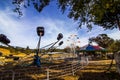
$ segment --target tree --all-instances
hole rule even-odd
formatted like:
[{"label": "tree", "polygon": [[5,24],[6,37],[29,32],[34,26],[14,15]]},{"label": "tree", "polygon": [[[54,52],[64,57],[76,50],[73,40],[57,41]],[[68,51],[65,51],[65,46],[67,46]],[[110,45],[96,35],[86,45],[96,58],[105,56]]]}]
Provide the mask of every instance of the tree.
[{"label": "tree", "polygon": [[[79,21],[79,27],[80,27],[84,24],[86,24],[89,30],[93,29],[92,28],[92,24],[94,23],[95,25],[99,25],[106,29],[110,29],[119,28],[120,30],[120,0],[58,0],[54,0],[57,4],[59,8],[64,13],[65,10],[68,10],[68,17],[74,19],[75,21]],[[16,12],[20,14],[18,15],[22,15],[21,6],[24,6],[26,8],[31,5],[33,5],[35,9],[39,12],[41,12],[44,8],[45,7],[49,5],[53,0],[13,0],[12,3],[16,6],[14,10]]]},{"label": "tree", "polygon": [[65,51],[63,52],[70,53],[71,49],[70,47],[66,47],[62,50]]},{"label": "tree", "polygon": [[93,6],[93,10],[92,8],[91,12],[92,10],[91,14],[95,16],[94,18],[94,22],[93,20],[94,24],[95,24],[99,25],[106,29],[111,29],[118,28],[118,26],[120,30],[120,0],[108,0],[110,1],[106,0],[97,0],[99,1],[96,0],[96,2]]},{"label": "tree", "polygon": [[115,59],[116,63],[117,69],[120,75],[120,64],[119,66],[120,62],[120,40],[116,40],[109,46],[109,50],[113,51],[113,54],[111,63],[108,69],[108,72],[111,68],[113,63],[113,57]]},{"label": "tree", "polygon": [[0,42],[6,45],[7,45],[11,42],[10,41],[7,37],[6,35],[2,34],[0,34]]},{"label": "tree", "polygon": [[108,69],[106,70],[109,71],[110,71],[113,64],[113,60],[115,57],[115,60],[117,64],[116,64],[117,66],[118,71],[120,74],[120,65],[117,65],[120,64],[120,60],[119,62],[120,56],[118,52],[120,49],[120,40],[114,40],[106,35],[107,34],[100,34],[96,37],[90,38],[89,41],[91,42],[95,42],[101,46],[108,49],[109,50],[113,52],[112,57],[111,55],[112,59],[111,64],[110,64]]},{"label": "tree", "polygon": [[17,53],[17,52],[14,48],[10,48],[10,53]]},{"label": "tree", "polygon": [[107,36],[107,34],[100,34],[96,37],[93,37],[88,40],[91,42],[95,42],[99,45],[105,48],[107,48],[115,41],[113,39]]},{"label": "tree", "polygon": [[120,40],[116,40],[109,46],[109,50],[116,52],[120,50]]},{"label": "tree", "polygon": [[30,54],[31,52],[30,48],[29,47],[28,45],[25,50],[26,55],[27,54]]}]

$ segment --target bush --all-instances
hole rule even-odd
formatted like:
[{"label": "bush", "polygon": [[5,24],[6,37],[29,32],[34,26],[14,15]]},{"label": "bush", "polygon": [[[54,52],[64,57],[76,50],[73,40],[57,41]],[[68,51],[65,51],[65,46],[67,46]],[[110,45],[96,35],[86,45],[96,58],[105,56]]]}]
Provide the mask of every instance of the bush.
[{"label": "bush", "polygon": [[14,57],[13,60],[19,60],[19,57]]},{"label": "bush", "polygon": [[2,56],[2,54],[4,53],[0,52],[0,56]]},{"label": "bush", "polygon": [[13,57],[13,54],[10,54],[9,57]]}]

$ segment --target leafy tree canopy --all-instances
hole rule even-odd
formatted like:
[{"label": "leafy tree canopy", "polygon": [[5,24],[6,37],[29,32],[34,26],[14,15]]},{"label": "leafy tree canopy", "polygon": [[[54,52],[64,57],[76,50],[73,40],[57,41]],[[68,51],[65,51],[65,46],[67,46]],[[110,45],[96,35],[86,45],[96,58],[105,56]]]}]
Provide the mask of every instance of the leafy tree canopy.
[{"label": "leafy tree canopy", "polygon": [[120,40],[116,40],[109,46],[109,50],[114,51],[116,52],[120,50]]},{"label": "leafy tree canopy", "polygon": [[111,38],[106,35],[108,34],[100,34],[96,37],[93,37],[88,40],[91,42],[95,42],[99,45],[105,48],[108,48],[113,42],[114,44],[114,40]]},{"label": "leafy tree canopy", "polygon": [[119,28],[120,30],[120,0],[13,0],[12,3],[17,6],[16,7],[14,10],[16,12],[20,14],[18,15],[22,15],[21,8],[21,6],[24,6],[26,8],[29,6],[34,6],[35,9],[39,12],[41,12],[42,11],[44,7],[48,6],[51,3],[49,2],[55,1],[57,4],[59,8],[60,9],[61,9],[64,14],[65,9],[66,10],[69,10],[68,15],[68,17],[73,19],[77,21],[79,21],[79,27],[81,27],[81,25],[86,24],[89,30],[93,29],[92,28],[92,24],[95,23],[93,24],[101,26],[105,29],[110,29]]}]

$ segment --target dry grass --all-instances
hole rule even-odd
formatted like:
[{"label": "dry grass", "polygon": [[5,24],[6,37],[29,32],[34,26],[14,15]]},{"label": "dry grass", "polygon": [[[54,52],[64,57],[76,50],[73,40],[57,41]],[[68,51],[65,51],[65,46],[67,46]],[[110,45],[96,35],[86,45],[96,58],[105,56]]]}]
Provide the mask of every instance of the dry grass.
[{"label": "dry grass", "polygon": [[[86,69],[80,71],[83,72],[104,72],[108,69],[111,62],[111,60],[101,60],[97,61],[90,61],[89,65],[84,68]],[[113,65],[115,66],[112,66],[111,70],[114,71],[116,71],[115,61],[113,61]]]},{"label": "dry grass", "polygon": [[75,74],[80,75],[80,78],[77,80],[120,80],[119,75],[116,71],[115,61],[113,61],[113,65],[110,71],[107,71],[107,69],[108,69],[111,62],[111,60],[102,60],[98,61],[91,61],[89,65],[84,68],[86,69],[81,70]]},{"label": "dry grass", "polygon": [[[105,72],[108,68],[111,61],[112,60],[99,60],[97,61],[90,61],[89,65],[84,68],[84,69],[77,72],[75,76],[66,76],[59,80],[120,80],[119,76],[116,72],[115,60],[113,63],[113,65],[111,71],[106,73]],[[9,50],[0,48],[0,52],[4,53],[3,54],[3,56],[7,56],[10,55],[10,51]],[[66,54],[52,54],[51,56],[54,58],[62,56],[73,56],[69,54],[64,55]],[[9,62],[13,62],[13,59],[5,59],[5,57],[0,57],[0,61]],[[22,58],[29,56],[23,53],[18,53],[20,54],[15,54],[13,55]],[[35,79],[36,77],[36,76],[43,77],[46,75],[36,75],[38,74],[34,75],[33,77],[33,75],[29,75],[31,76]],[[50,56],[47,54],[45,55],[43,55],[42,58],[47,58]],[[58,63],[61,61],[56,61],[53,63],[58,62]],[[32,56],[35,54],[30,55]],[[62,60],[61,62],[63,62]]]},{"label": "dry grass", "polygon": [[[12,64],[15,65],[13,64],[14,62],[17,63],[12,59],[14,58],[5,58],[6,56],[13,55],[14,57],[18,57],[22,59],[23,58],[28,55],[24,54],[26,53],[22,53],[20,52],[16,54],[17,53],[10,53],[10,51],[8,49],[0,48],[0,52],[4,53],[2,55],[1,57],[0,55],[0,66],[3,66],[7,64]],[[9,66],[6,67],[13,67],[11,65]]]},{"label": "dry grass", "polygon": [[10,51],[8,49],[0,48],[0,52],[4,53],[3,54],[3,56],[6,56],[10,54]]},{"label": "dry grass", "polygon": [[26,75],[28,76],[35,80],[38,80],[43,78],[47,76],[43,74],[35,74],[33,75]]},{"label": "dry grass", "polygon": [[42,58],[48,58],[49,56],[50,55],[46,54],[42,56],[40,57]]},{"label": "dry grass", "polygon": [[54,58],[62,56],[62,54],[53,54],[52,57]]},{"label": "dry grass", "polygon": [[79,76],[67,76],[62,79],[66,80],[78,80],[79,78]]},{"label": "dry grass", "polygon": [[26,56],[26,54],[24,53],[21,53],[13,55],[14,56],[22,58]]},{"label": "dry grass", "polygon": [[90,61],[89,65],[84,68],[84,69],[77,72],[76,72],[75,76],[66,76],[59,80],[120,80],[120,77],[118,76],[120,76],[116,71],[115,61],[113,61],[113,65],[110,71],[106,72],[106,71],[109,67],[109,65],[111,62],[111,60],[101,60],[97,61]]}]

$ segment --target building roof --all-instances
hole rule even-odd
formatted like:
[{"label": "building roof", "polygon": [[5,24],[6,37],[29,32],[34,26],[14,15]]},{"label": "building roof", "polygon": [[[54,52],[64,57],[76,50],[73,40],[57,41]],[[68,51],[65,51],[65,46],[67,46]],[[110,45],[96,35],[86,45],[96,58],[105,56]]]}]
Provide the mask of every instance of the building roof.
[{"label": "building roof", "polygon": [[98,46],[89,44],[87,45],[86,45],[80,48],[80,50],[86,50],[90,51],[99,50],[105,50],[105,48],[101,48],[103,47],[96,45]]}]

